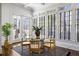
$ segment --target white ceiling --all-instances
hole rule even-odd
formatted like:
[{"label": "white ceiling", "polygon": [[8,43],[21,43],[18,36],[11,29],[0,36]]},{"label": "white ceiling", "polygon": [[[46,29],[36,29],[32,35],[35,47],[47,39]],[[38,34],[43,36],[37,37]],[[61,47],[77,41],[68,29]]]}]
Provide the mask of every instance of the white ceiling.
[{"label": "white ceiling", "polygon": [[71,3],[14,3],[14,5],[18,6],[18,7],[26,9],[26,11],[30,12],[33,16],[34,15],[40,13],[45,13],[43,12],[54,10],[52,11],[58,10],[62,8],[67,5],[71,5]]},{"label": "white ceiling", "polygon": [[25,8],[33,12],[41,10],[47,7],[58,5],[59,4],[53,3],[22,3],[22,6],[23,4]]},{"label": "white ceiling", "polygon": [[28,9],[31,13],[38,12],[51,9],[55,9],[59,8],[68,4],[69,3],[16,3],[16,5],[20,6],[26,9],[27,11]]}]

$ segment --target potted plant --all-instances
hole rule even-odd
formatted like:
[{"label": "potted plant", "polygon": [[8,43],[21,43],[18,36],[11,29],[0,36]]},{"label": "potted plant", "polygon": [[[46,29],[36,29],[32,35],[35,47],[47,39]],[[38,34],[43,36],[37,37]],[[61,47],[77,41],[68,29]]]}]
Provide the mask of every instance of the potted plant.
[{"label": "potted plant", "polygon": [[9,41],[8,43],[9,37],[9,36],[11,32],[12,25],[9,23],[5,23],[2,27],[2,32],[5,37],[5,39],[3,47],[5,52],[4,53],[5,55],[9,55],[9,51],[8,51],[10,46],[9,45]]},{"label": "potted plant", "polygon": [[42,27],[40,27],[40,28],[36,26],[37,27],[33,26],[33,30],[35,30],[36,39],[39,39],[40,37],[40,30],[42,30]]}]

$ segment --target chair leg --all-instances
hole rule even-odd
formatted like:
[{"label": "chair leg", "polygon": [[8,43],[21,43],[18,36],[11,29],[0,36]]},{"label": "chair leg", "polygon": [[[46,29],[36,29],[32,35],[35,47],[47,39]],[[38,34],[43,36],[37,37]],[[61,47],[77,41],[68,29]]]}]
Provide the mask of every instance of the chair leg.
[{"label": "chair leg", "polygon": [[[49,53],[52,55],[55,55],[56,57],[56,48],[52,49],[49,49]],[[53,51],[53,52],[52,53],[52,51]]]},{"label": "chair leg", "polygon": [[30,51],[29,54],[32,55],[32,51]]},{"label": "chair leg", "polygon": [[48,47],[48,52],[51,53],[51,49],[49,48]]},{"label": "chair leg", "polygon": [[54,51],[56,57],[56,46],[55,48],[55,53]]},{"label": "chair leg", "polygon": [[40,50],[39,53],[40,55]]}]

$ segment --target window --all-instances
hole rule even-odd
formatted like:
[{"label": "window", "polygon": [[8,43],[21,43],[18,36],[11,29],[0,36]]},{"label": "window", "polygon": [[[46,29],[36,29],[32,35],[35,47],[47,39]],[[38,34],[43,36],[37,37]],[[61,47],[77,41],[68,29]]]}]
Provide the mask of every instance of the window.
[{"label": "window", "polygon": [[76,6],[79,7],[79,3],[75,3]]},{"label": "window", "polygon": [[64,39],[64,13],[60,13],[60,39]]},{"label": "window", "polygon": [[48,38],[48,19],[45,18],[45,38]]},{"label": "window", "polygon": [[14,31],[13,29],[14,33],[13,31],[14,35],[13,33],[14,37],[13,39],[19,39],[20,40],[22,38],[26,39],[24,38],[30,38],[30,21],[29,17],[25,16],[13,16],[14,20]]},{"label": "window", "polygon": [[43,27],[41,33],[40,34],[40,38],[51,38],[49,37],[54,38],[55,38],[55,17],[56,19],[55,14],[51,15],[48,15],[46,20],[45,16],[43,16],[39,17],[39,27]]},{"label": "window", "polygon": [[55,20],[56,17],[54,13],[52,16],[51,14],[51,25],[52,29],[51,27],[52,38],[55,38],[55,22],[56,18]]},{"label": "window", "polygon": [[25,16],[26,17],[23,17],[22,21],[23,27],[23,29],[22,29],[24,33],[24,37],[26,38],[30,38],[30,21],[29,17]]},{"label": "window", "polygon": [[52,18],[51,20],[51,15],[48,15],[48,38],[49,38],[52,36],[51,33],[52,35],[51,30],[51,22]]},{"label": "window", "polygon": [[[59,7],[59,10],[71,10],[71,4],[65,6],[61,7],[63,6]],[[79,6],[78,3],[77,5]]]},{"label": "window", "polygon": [[70,40],[70,34],[71,30],[70,32],[71,25],[72,13],[72,11],[66,11],[68,12],[64,12],[60,13],[60,39],[65,39],[63,40],[67,39],[65,40]]},{"label": "window", "polygon": [[65,18],[66,24],[66,39],[70,40],[70,32],[71,20],[71,14],[72,16],[71,11],[67,11],[69,12],[66,12]]},{"label": "window", "polygon": [[55,14],[51,15],[48,15],[48,38],[53,37],[51,38],[55,38]]},{"label": "window", "polygon": [[75,10],[77,11],[76,15],[77,13],[77,40],[79,43],[79,9]]},{"label": "window", "polygon": [[14,38],[12,39],[17,39],[21,38],[20,35],[21,35],[20,32],[20,23],[21,17],[19,16],[13,16],[14,22],[14,28],[13,32],[14,34],[13,33]]},{"label": "window", "polygon": [[61,38],[61,12],[60,14],[60,40]]},{"label": "window", "polygon": [[37,26],[37,18],[34,18],[33,21],[33,26]]},{"label": "window", "polygon": [[43,27],[41,31],[40,36],[42,39],[45,38],[45,16],[41,16],[43,17],[39,17],[39,27]]},{"label": "window", "polygon": [[71,10],[71,5],[68,5],[64,7],[64,10]]}]

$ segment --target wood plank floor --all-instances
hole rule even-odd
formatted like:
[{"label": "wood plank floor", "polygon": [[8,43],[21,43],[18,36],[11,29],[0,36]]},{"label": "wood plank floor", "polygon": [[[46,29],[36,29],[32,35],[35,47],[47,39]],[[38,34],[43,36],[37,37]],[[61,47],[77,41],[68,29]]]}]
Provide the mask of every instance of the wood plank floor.
[{"label": "wood plank floor", "polygon": [[67,52],[71,52],[70,56],[79,56],[79,51],[77,51],[65,48],[60,47],[56,47],[56,52],[60,54],[63,53],[63,55],[67,53]]},{"label": "wood plank floor", "polygon": [[[65,48],[59,47],[57,45],[56,50],[56,51],[55,53],[53,49],[50,54],[47,50],[46,48],[45,51],[39,55],[40,54],[35,53],[34,52],[31,56],[64,56],[68,53],[66,52],[71,52],[70,56],[79,56],[79,51],[77,51]],[[23,52],[21,48],[22,47],[17,47],[13,49],[15,50],[19,53],[24,56],[30,56],[29,54],[29,48],[25,46],[23,48]],[[51,53],[52,53],[52,54],[51,55]]]}]

